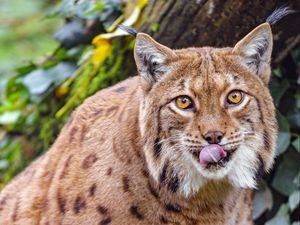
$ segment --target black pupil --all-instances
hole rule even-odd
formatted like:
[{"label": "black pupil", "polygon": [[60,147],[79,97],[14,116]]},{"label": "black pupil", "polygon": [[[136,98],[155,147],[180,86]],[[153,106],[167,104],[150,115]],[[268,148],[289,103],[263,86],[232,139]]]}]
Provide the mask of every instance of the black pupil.
[{"label": "black pupil", "polygon": [[184,105],[187,101],[187,98],[182,98],[182,100],[181,100]]},{"label": "black pupil", "polygon": [[232,98],[235,98],[233,99],[237,98],[237,93],[233,93],[232,96]]}]

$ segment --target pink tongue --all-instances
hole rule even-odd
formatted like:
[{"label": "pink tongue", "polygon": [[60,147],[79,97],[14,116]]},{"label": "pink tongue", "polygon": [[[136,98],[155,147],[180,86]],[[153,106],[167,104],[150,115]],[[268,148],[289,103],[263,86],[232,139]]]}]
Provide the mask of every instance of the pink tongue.
[{"label": "pink tongue", "polygon": [[202,149],[199,156],[200,164],[204,167],[205,167],[210,163],[216,163],[221,159],[227,156],[227,152],[219,145],[215,144],[210,144]]}]

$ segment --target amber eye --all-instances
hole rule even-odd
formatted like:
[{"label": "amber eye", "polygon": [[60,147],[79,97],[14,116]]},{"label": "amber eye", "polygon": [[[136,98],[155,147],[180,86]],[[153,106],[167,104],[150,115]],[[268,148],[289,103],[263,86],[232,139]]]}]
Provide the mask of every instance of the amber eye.
[{"label": "amber eye", "polygon": [[231,92],[230,92],[228,96],[227,97],[227,103],[232,104],[230,105],[235,105],[240,103],[243,99],[243,93],[241,91],[235,90]]},{"label": "amber eye", "polygon": [[193,104],[191,98],[187,96],[180,96],[176,98],[175,101],[177,106],[181,109],[188,109],[193,107]]}]

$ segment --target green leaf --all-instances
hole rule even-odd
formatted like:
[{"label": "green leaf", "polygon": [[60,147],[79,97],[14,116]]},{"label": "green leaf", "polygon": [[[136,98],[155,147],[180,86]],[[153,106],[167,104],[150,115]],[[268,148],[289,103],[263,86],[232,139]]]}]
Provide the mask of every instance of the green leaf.
[{"label": "green leaf", "polygon": [[66,53],[67,55],[67,50],[65,48],[61,47],[56,50],[54,55],[56,59],[61,61],[61,60],[65,59]]},{"label": "green leaf", "polygon": [[278,110],[277,112],[277,119],[279,127],[279,131],[277,140],[276,149],[276,154],[279,155],[285,152],[290,144],[291,137],[290,128],[288,121]]},{"label": "green leaf", "polygon": [[299,205],[300,203],[300,190],[298,190],[294,191],[289,197],[288,202],[289,207],[292,213]]},{"label": "green leaf", "polygon": [[299,189],[300,185],[300,170],[299,172],[295,177],[293,180],[293,182]]},{"label": "green leaf", "polygon": [[265,225],[290,225],[290,221],[288,211],[289,213],[289,208],[286,204],[282,204],[275,216],[275,217],[265,223]]},{"label": "green leaf", "polygon": [[274,103],[278,108],[279,104],[279,103],[282,97],[289,87],[290,85],[288,80],[287,79],[283,79],[281,82],[279,79],[272,79],[270,83],[270,87],[272,98],[273,96]]},{"label": "green leaf", "polygon": [[18,77],[11,77],[6,84],[5,89],[3,95],[4,95],[4,99],[0,104],[0,113],[6,111],[13,111],[22,109],[25,105],[29,99],[29,92],[25,86],[18,80]]},{"label": "green leaf", "polygon": [[24,65],[18,67],[15,69],[17,73],[21,74],[19,75],[24,75],[36,69],[36,65],[35,65],[32,63]]},{"label": "green leaf", "polygon": [[47,76],[47,75],[44,70],[40,69],[38,69],[26,75],[22,80],[23,84],[27,87],[32,95],[38,95],[44,93],[48,88],[51,85],[52,81],[51,77]]},{"label": "green leaf", "polygon": [[5,112],[1,114],[0,115],[0,124],[5,125],[13,124],[17,122],[17,121],[20,117],[21,116],[21,112],[19,111],[11,111],[9,112]]},{"label": "green leaf", "polygon": [[297,109],[295,105],[294,106],[290,106],[290,108],[287,114],[286,113],[286,117],[288,120],[292,131],[293,130],[298,130],[298,129],[300,126],[300,116],[299,109]]},{"label": "green leaf", "polygon": [[274,69],[273,70],[272,72],[276,77],[281,78],[282,76],[282,72],[280,66],[278,66]]},{"label": "green leaf", "polygon": [[271,210],[273,206],[273,197],[271,192],[265,182],[262,182],[259,186],[259,188],[255,193],[253,201],[253,219],[255,220],[259,218],[266,210]]},{"label": "green leaf", "polygon": [[91,14],[102,10],[103,8],[104,10],[104,4],[102,2],[98,2],[94,7],[89,10],[88,10],[84,13],[85,17],[86,15],[90,15]]},{"label": "green leaf", "polygon": [[279,132],[276,146],[276,155],[279,155],[286,151],[290,143],[291,135],[290,133],[286,132]]},{"label": "green leaf", "polygon": [[85,19],[89,19],[94,18],[96,17],[98,13],[97,12],[104,9],[105,4],[100,1],[89,1],[81,1],[75,2],[72,0],[64,0],[53,10],[48,15],[48,17],[77,17]]},{"label": "green leaf", "polygon": [[23,84],[27,87],[32,95],[39,95],[45,92],[53,82],[55,84],[57,85],[61,83],[70,76],[72,75],[76,68],[76,66],[71,63],[63,62],[62,62],[51,68],[46,70],[40,69],[34,71],[25,76],[22,80]]},{"label": "green leaf", "polygon": [[279,216],[283,216],[288,215],[289,211],[289,208],[287,204],[282,204],[279,209],[277,213],[276,212],[276,217]]},{"label": "green leaf", "polygon": [[[89,18],[93,12],[92,12],[95,6],[93,2],[91,1],[82,1],[79,3],[75,4],[74,10],[75,14],[76,15],[82,18]],[[98,10],[94,11],[94,12],[98,12],[96,11]],[[95,14],[94,18],[96,16]]]},{"label": "green leaf", "polygon": [[299,137],[293,141],[292,144],[295,149],[300,153],[300,137]]},{"label": "green leaf", "polygon": [[79,45],[80,44],[84,43],[88,40],[86,28],[84,26],[83,22],[79,19],[77,18],[67,23],[54,34],[54,38],[59,42],[60,42],[63,47],[69,49]]},{"label": "green leaf", "polygon": [[57,66],[58,61],[56,60],[49,60],[44,63],[43,64],[41,67],[41,69],[48,69],[55,66],[56,64]]},{"label": "green leaf", "polygon": [[60,4],[51,11],[47,16],[51,18],[52,17],[70,17],[72,16],[74,4],[72,0],[63,0]]},{"label": "green leaf", "polygon": [[160,23],[156,22],[152,24],[151,29],[154,33],[158,32],[159,28],[159,24]]},{"label": "green leaf", "polygon": [[47,70],[46,69],[47,76],[51,78],[52,82],[57,85],[61,84],[62,82],[72,75],[75,70],[76,70],[76,66],[72,63],[66,62],[61,62],[55,66]]},{"label": "green leaf", "polygon": [[28,126],[30,126],[34,125],[34,124],[38,119],[38,112],[36,111],[31,112],[29,115],[26,116],[25,124]]},{"label": "green leaf", "polygon": [[265,225],[290,225],[289,216],[280,216],[273,218],[265,223]]},{"label": "green leaf", "polygon": [[[294,96],[296,100],[297,109],[298,108],[300,108],[300,91],[297,91],[295,95]],[[300,75],[298,81],[299,79],[299,86],[300,84]]]},{"label": "green leaf", "polygon": [[296,184],[293,181],[295,177],[300,169],[300,156],[296,151],[290,150],[284,154],[282,162],[279,164],[278,168],[275,173],[272,183],[272,187],[278,191],[282,194],[286,196],[288,196],[294,192],[297,188]]}]

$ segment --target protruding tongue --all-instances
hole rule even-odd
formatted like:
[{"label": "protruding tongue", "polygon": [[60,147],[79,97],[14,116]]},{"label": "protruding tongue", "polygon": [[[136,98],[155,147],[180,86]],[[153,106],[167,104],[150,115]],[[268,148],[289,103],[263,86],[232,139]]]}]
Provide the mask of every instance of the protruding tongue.
[{"label": "protruding tongue", "polygon": [[215,144],[210,144],[202,149],[199,156],[200,164],[204,167],[205,167],[210,163],[216,163],[221,159],[227,156],[227,152],[219,145]]}]

